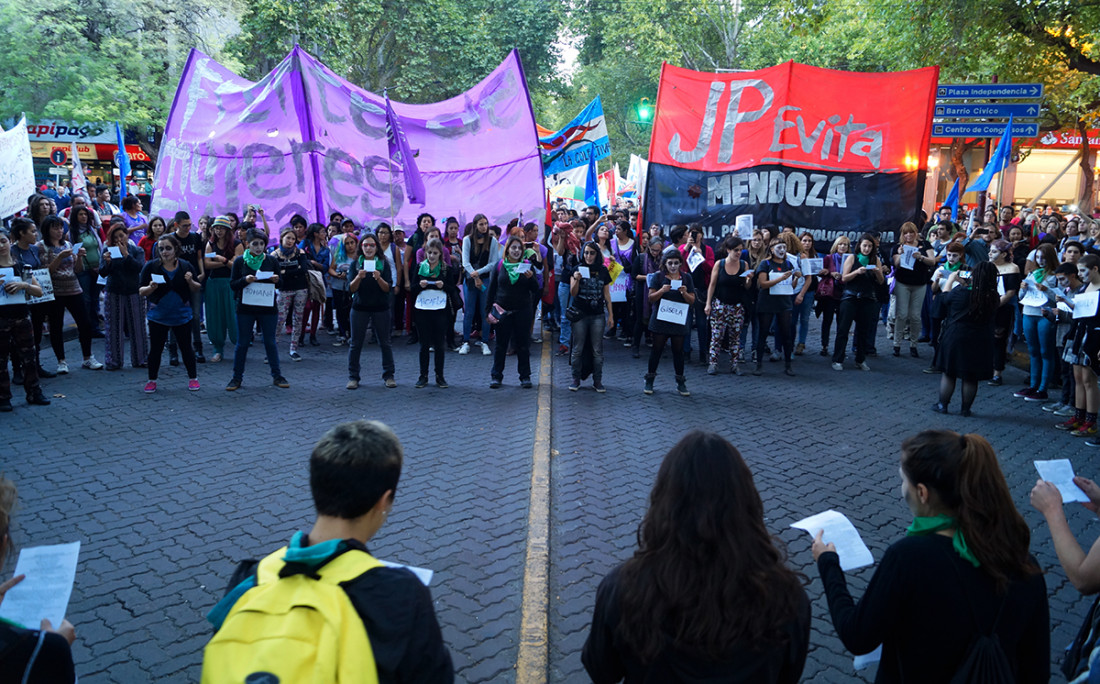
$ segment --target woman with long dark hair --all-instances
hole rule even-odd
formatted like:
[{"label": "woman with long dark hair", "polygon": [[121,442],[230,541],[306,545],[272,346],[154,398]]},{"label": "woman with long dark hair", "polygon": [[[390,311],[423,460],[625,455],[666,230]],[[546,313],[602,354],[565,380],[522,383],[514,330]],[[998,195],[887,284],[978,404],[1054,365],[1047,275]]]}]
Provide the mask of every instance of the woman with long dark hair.
[{"label": "woman with long dark hair", "polygon": [[266,234],[256,229],[250,229],[246,237],[246,248],[239,259],[234,261],[229,285],[236,301],[237,343],[234,354],[233,375],[226,387],[226,391],[235,391],[241,387],[247,358],[247,353],[252,341],[253,331],[258,327],[263,338],[267,361],[273,380],[273,385],[280,388],[288,388],[289,384],[281,372],[275,334],[278,312],[273,291],[269,300],[252,301],[245,292],[258,281],[258,276],[262,273],[277,286],[282,275],[279,261],[273,256],[265,254],[268,240]]},{"label": "woman with long dark hair", "polygon": [[830,345],[831,333],[834,320],[838,320],[840,302],[843,296],[844,288],[841,278],[844,262],[851,247],[850,239],[843,235],[836,238],[831,246],[830,253],[824,257],[824,268],[829,272],[821,277],[816,294],[816,306],[819,310],[821,315],[821,345],[820,356],[831,356]]},{"label": "woman with long dark hair", "polygon": [[[308,256],[296,245],[296,233],[289,227],[282,230],[278,247],[269,253],[278,262],[281,274],[277,285],[277,308],[276,335],[289,326],[292,330],[288,355],[291,360],[297,362],[303,360],[298,350],[304,331],[306,306],[309,299],[308,282],[310,266]],[[346,280],[337,274],[332,278],[340,280],[346,292]],[[355,242],[354,235],[350,235],[351,241]],[[348,327],[344,324],[343,331]],[[347,269],[342,274],[347,275]]]},{"label": "woman with long dark hair", "polygon": [[[69,372],[64,345],[63,325],[65,310],[69,312],[78,328],[78,337],[83,357],[82,368],[92,370],[99,370],[104,367],[92,354],[93,323],[89,320],[78,275],[83,272],[86,251],[82,245],[73,245],[64,239],[65,226],[63,220],[54,214],[43,219],[41,226],[42,238],[38,245],[40,262],[48,268],[53,285],[54,301],[46,303],[46,319],[49,326],[50,342],[58,362],[57,374],[65,374]],[[36,329],[36,345],[40,345],[41,331]]]},{"label": "woman with long dark hair", "polygon": [[1046,401],[1048,397],[1047,388],[1056,366],[1056,324],[1044,314],[1054,308],[1057,279],[1054,272],[1060,264],[1055,247],[1049,243],[1042,243],[1035,251],[1035,267],[1022,282],[1020,291],[1023,313],[1023,329],[1030,357],[1030,385],[1014,393],[1016,397],[1031,401]]},{"label": "woman with long dark hair", "polygon": [[474,230],[463,239],[462,252],[462,265],[465,275],[465,282],[463,286],[464,316],[463,342],[458,353],[469,354],[472,328],[475,317],[481,322],[481,346],[483,355],[487,356],[491,354],[488,343],[490,335],[489,327],[485,319],[488,303],[486,299],[490,273],[500,260],[500,245],[489,231],[489,223],[486,215],[478,214],[473,219]]},{"label": "woman with long dark hair", "polygon": [[[1091,311],[1083,311],[1073,319],[1062,360],[1071,365],[1074,385],[1071,408],[1075,413],[1064,422],[1056,425],[1058,429],[1069,431],[1073,436],[1094,438],[1084,442],[1090,446],[1100,446],[1100,442],[1095,439],[1097,432],[1097,414],[1100,407],[1100,389],[1098,385],[1097,374],[1100,364],[1097,354],[1100,350],[1100,312],[1095,308]],[[1063,298],[1074,297],[1067,304],[1072,308],[1076,307],[1076,295],[1091,294],[1100,291],[1100,257],[1091,254],[1081,257],[1076,266],[1078,273],[1083,283],[1078,292]]]},{"label": "woman with long dark hair", "polygon": [[[707,374],[718,374],[719,353],[729,351],[731,359],[730,371],[736,375],[742,375],[739,364],[741,349],[741,333],[745,319],[744,304],[751,286],[751,274],[747,262],[741,260],[742,240],[736,235],[732,234],[725,237],[719,249],[718,260],[714,265],[710,276],[704,313],[709,317],[711,333]],[[728,336],[728,347],[724,346],[723,341]]]},{"label": "woman with long dark hair", "polygon": [[634,258],[631,272],[634,279],[633,299],[634,315],[634,324],[632,346],[632,358],[639,358],[642,339],[646,335],[650,312],[650,305],[648,295],[648,281],[651,275],[659,271],[660,267],[660,259],[664,244],[663,238],[659,235],[650,235],[645,250],[640,250]]},{"label": "woman with long dark hair", "polygon": [[227,216],[218,216],[211,224],[212,236],[205,248],[205,269],[208,276],[205,285],[205,308],[207,335],[215,352],[210,362],[216,363],[222,360],[227,335],[231,344],[236,345],[237,339],[237,326],[233,294],[230,288],[230,280],[233,262],[244,252],[243,246],[235,240],[231,222]]},{"label": "woman with long dark hair", "polygon": [[186,261],[179,259],[180,246],[175,234],[162,235],[156,245],[157,259],[146,262],[139,275],[139,294],[148,300],[147,312],[150,346],[148,361],[148,381],[144,388],[145,393],[152,393],[156,391],[162,355],[170,332],[176,332],[180,353],[188,376],[188,391],[196,391],[200,389],[194,350],[191,343],[191,331],[190,324],[193,313],[190,303],[191,293],[200,289],[201,285],[197,279],[197,269]]},{"label": "woman with long dark hair", "polygon": [[[109,233],[108,248],[104,248],[101,272],[106,278],[104,306],[106,327],[105,356],[104,361],[107,370],[121,370],[124,357],[124,337],[128,327],[129,331],[131,364],[134,368],[147,366],[148,344],[145,308],[139,292],[140,284],[140,275],[145,263],[143,250],[134,245],[124,224],[113,223]],[[109,250],[111,246],[119,249],[120,258],[113,258]]]},{"label": "woman with long dark hair", "polygon": [[101,255],[104,245],[100,236],[101,226],[95,220],[95,214],[86,206],[81,204],[70,211],[69,235],[74,247],[84,247],[83,270],[77,274],[88,319],[94,327],[93,337],[104,337],[99,318],[99,295],[103,288],[98,281],[100,273]]},{"label": "woman with long dark hair", "polygon": [[991,445],[982,436],[929,429],[905,440],[901,447],[902,495],[915,517],[904,538],[889,547],[858,603],[850,596],[835,547],[819,533],[812,549],[825,590],[834,627],[847,650],[862,655],[882,645],[882,655],[875,681],[881,684],[897,682],[947,682],[958,671],[977,636],[995,634],[1017,682],[1048,682],[1050,671],[1050,633],[1046,586],[1038,563],[1029,555],[1030,529],[1016,507]]},{"label": "woman with long dark hair", "polygon": [[[602,383],[603,367],[603,333],[605,329],[614,327],[614,316],[610,293],[611,278],[599,249],[599,244],[592,240],[582,247],[581,259],[570,280],[570,295],[572,306],[581,316],[572,323],[573,343],[571,351],[572,380],[569,389],[576,392],[580,387],[586,358],[591,362],[593,385],[596,392],[603,393],[605,389]],[[581,270],[581,266],[587,270],[587,277]]]},{"label": "woman with long dark hair", "polygon": [[994,374],[988,385],[999,386],[1003,384],[1002,375],[1006,366],[1009,338],[1012,333],[1018,304],[1017,295],[1022,279],[1021,271],[1012,259],[1013,251],[1012,244],[1004,240],[996,240],[990,245],[989,260],[997,269],[998,284],[997,289],[1000,300],[993,322],[994,340]]},{"label": "woman with long dark hair", "polygon": [[882,263],[877,253],[875,239],[866,233],[860,237],[857,250],[845,259],[841,280],[845,288],[837,324],[837,334],[834,348],[832,369],[842,371],[850,330],[855,323],[855,360],[857,367],[865,371],[871,370],[865,361],[868,352],[867,339],[872,336],[878,310],[877,287],[885,281]]},{"label": "woman with long dark hair", "polygon": [[934,364],[942,371],[938,401],[931,407],[935,412],[946,413],[958,378],[963,378],[961,416],[971,416],[970,410],[976,395],[979,381],[991,378],[994,371],[993,319],[1001,302],[997,292],[998,273],[990,262],[980,262],[972,272],[959,271],[951,275],[945,287],[950,291],[944,296],[943,305],[945,326]]},{"label": "woman with long dark hair", "polygon": [[638,548],[631,558],[608,574],[598,588],[591,631],[583,649],[582,662],[594,683],[703,681],[763,684],[800,680],[809,643],[810,605],[799,576],[785,566],[785,550],[766,528],[762,502],[748,467],[737,449],[718,434],[692,430],[665,455],[650,496],[650,506],[638,530]]},{"label": "woman with long dark hair", "polygon": [[446,349],[444,345],[448,316],[446,310],[448,303],[453,300],[458,269],[448,267],[442,260],[443,246],[440,240],[431,240],[425,246],[425,258],[412,272],[411,290],[416,294],[414,305],[420,347],[419,354],[420,374],[415,388],[427,387],[429,364],[434,347],[435,374],[437,387],[444,389],[449,386],[444,377],[444,368]]},{"label": "woman with long dark hair", "polygon": [[794,333],[792,325],[792,317],[794,285],[803,275],[787,258],[787,246],[783,239],[773,238],[770,243],[770,257],[759,264],[753,273],[759,289],[756,309],[758,326],[757,330],[756,365],[752,375],[762,375],[767,336],[774,321],[776,330],[775,336],[776,354],[783,347],[786,375],[793,376],[792,361]]},{"label": "woman with long dark hair", "polygon": [[696,295],[690,275],[682,270],[683,258],[678,250],[669,249],[662,254],[660,271],[654,274],[647,290],[651,309],[649,325],[653,340],[643,392],[647,394],[653,394],[656,374],[666,342],[670,344],[678,393],[682,396],[690,396],[684,373],[684,341],[689,332],[688,317],[690,306],[694,303]]},{"label": "woman with long dark hair", "polygon": [[[306,238],[297,246],[305,255],[312,271],[321,273],[326,289],[325,296],[327,300],[332,297],[327,284],[327,274],[331,257],[331,253],[328,247],[325,227],[319,223],[313,223],[307,227]],[[309,342],[311,346],[319,346],[317,335],[322,309],[325,303],[307,297],[303,318],[303,328],[297,339],[297,347],[303,346],[305,332],[309,331]]]},{"label": "woman with long dark hair", "polygon": [[[347,390],[357,389],[360,383],[361,353],[366,336],[368,324],[372,326],[381,351],[383,382],[388,389],[396,387],[394,364],[391,339],[393,320],[391,288],[392,276],[390,264],[381,254],[377,237],[370,233],[365,233],[357,246],[350,249],[357,255],[347,275],[347,291],[350,298],[350,330]],[[355,236],[348,234],[344,239],[350,239]]]},{"label": "woman with long dark hair", "polygon": [[[509,345],[514,346],[521,388],[531,388],[530,347],[530,330],[533,312],[530,306],[531,299],[538,290],[538,284],[530,258],[531,254],[526,251],[522,236],[513,235],[508,237],[504,247],[504,256],[499,266],[492,271],[487,299],[489,303],[488,321],[496,326],[497,342],[491,374],[490,388],[495,389],[502,387],[506,355]],[[431,237],[429,244],[442,243],[438,237]]]}]

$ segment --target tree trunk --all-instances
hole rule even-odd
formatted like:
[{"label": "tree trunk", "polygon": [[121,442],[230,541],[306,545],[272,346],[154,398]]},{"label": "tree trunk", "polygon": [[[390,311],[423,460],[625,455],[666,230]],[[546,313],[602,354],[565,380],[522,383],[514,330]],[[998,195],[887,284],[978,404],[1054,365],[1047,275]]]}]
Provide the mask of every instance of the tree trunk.
[{"label": "tree trunk", "polygon": [[1081,139],[1080,148],[1081,155],[1079,165],[1084,183],[1077,203],[1079,208],[1078,213],[1084,216],[1091,216],[1094,208],[1095,188],[1095,178],[1094,169],[1091,163],[1091,152],[1088,134],[1088,126],[1084,119],[1078,119],[1076,127]]},{"label": "tree trunk", "polygon": [[969,174],[964,161],[964,157],[965,153],[974,147],[978,139],[968,142],[964,139],[960,138],[953,139],[950,149],[950,156],[955,175],[959,180],[960,192],[960,197],[965,190],[969,183]]}]

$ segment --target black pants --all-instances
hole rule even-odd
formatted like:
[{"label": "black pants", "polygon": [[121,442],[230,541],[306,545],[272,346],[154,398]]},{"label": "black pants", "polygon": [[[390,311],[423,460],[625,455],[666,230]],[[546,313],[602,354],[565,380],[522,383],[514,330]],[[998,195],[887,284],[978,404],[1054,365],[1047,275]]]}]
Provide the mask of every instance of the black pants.
[{"label": "black pants", "polygon": [[652,338],[652,346],[648,366],[648,373],[653,376],[656,372],[667,340],[671,343],[674,371],[677,376],[684,376],[684,351],[683,353],[685,335],[668,335],[653,333]]},{"label": "black pants", "polygon": [[868,298],[846,298],[841,301],[837,325],[837,334],[833,357],[833,363],[842,363],[844,359],[850,331],[855,324],[855,360],[857,364],[864,362],[868,349],[867,342],[868,330],[873,330],[877,319],[879,308],[877,300]]},{"label": "black pants", "polygon": [[792,360],[794,337],[794,329],[792,325],[792,310],[787,310],[773,313],[763,312],[758,312],[758,334],[756,354],[758,364],[763,363],[764,351],[768,334],[774,320],[776,328],[775,343],[777,352],[782,345],[785,363],[790,364]]},{"label": "black pants", "polygon": [[839,307],[839,300],[832,297],[822,297],[819,301],[822,314],[821,333],[821,345],[823,349],[828,349],[830,340],[830,334],[834,320],[837,316]]},{"label": "black pants", "polygon": [[[46,302],[44,311],[40,310],[39,316],[43,316],[48,321],[50,336],[50,342],[56,357],[59,362],[66,359],[64,347],[64,314],[67,309],[77,325],[79,340],[83,358],[89,358],[92,354],[92,340],[93,326],[87,316],[87,310],[82,295],[56,296],[54,302]],[[35,346],[40,347],[42,333],[41,326],[37,325],[35,329]],[[32,307],[32,321],[35,319],[34,311]]]},{"label": "black pants", "polygon": [[531,311],[526,307],[521,307],[515,310],[511,311],[495,324],[496,336],[496,345],[491,373],[491,378],[502,381],[509,342],[514,346],[517,360],[519,377],[521,381],[530,379],[531,372],[530,363],[530,346],[531,342],[530,331],[532,320]]},{"label": "black pants", "polygon": [[10,379],[7,368],[9,355],[12,359],[14,369],[19,370],[18,359],[23,360],[24,388],[29,399],[39,387],[39,380],[31,321],[27,316],[20,318],[8,318],[0,316],[0,399],[12,399]]},{"label": "black pants", "polygon": [[[198,355],[203,353],[203,349],[201,331],[201,321],[203,298],[203,290],[191,292],[192,321],[189,323],[192,337],[192,347]],[[168,346],[169,352],[172,357],[176,356],[179,346],[174,332],[169,338]]]},{"label": "black pants", "polygon": [[191,322],[175,326],[162,325],[149,319],[148,324],[150,340],[150,351],[148,359],[148,378],[152,381],[157,380],[163,351],[170,332],[175,334],[181,354],[189,379],[197,378],[196,360],[190,333],[191,329]]},{"label": "black pants", "polygon": [[334,288],[332,299],[335,310],[335,314],[338,334],[348,340],[351,336],[350,319],[350,312],[352,299],[352,295],[349,291],[335,290]]},{"label": "black pants", "polygon": [[645,308],[645,303],[648,297],[648,290],[643,282],[636,281],[633,303],[633,347],[638,348],[647,329],[648,321],[644,315]]},{"label": "black pants", "polygon": [[420,365],[420,377],[428,377],[430,353],[429,348],[434,346],[435,366],[436,377],[441,379],[444,375],[444,366],[446,349],[445,342],[445,333],[448,315],[445,309],[429,311],[419,309],[415,309],[414,314],[420,347],[419,357]]}]

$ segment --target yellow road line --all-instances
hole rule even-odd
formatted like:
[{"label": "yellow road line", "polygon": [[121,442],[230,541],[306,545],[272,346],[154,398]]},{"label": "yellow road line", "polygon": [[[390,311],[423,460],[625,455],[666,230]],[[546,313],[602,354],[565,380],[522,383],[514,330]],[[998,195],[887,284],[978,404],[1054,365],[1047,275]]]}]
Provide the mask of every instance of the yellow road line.
[{"label": "yellow road line", "polygon": [[520,640],[516,669],[516,684],[542,684],[547,681],[548,667],[548,592],[550,481],[550,431],[552,388],[551,383],[551,341],[544,339],[540,363],[537,418],[533,450],[525,566],[523,586]]}]

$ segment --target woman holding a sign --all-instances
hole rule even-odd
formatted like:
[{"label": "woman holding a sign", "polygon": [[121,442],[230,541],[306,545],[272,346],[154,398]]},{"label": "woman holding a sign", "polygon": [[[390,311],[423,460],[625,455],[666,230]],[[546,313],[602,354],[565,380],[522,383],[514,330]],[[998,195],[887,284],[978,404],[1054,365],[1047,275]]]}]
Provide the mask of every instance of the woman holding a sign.
[{"label": "woman holding a sign", "polygon": [[[427,385],[431,348],[434,347],[436,384],[440,389],[449,387],[443,375],[446,350],[445,339],[448,316],[446,309],[453,296],[456,286],[457,269],[448,267],[442,260],[443,246],[441,240],[433,239],[425,245],[425,259],[412,271],[411,290],[416,296],[414,305],[420,348],[419,352],[420,374],[415,387],[422,388]],[[488,324],[484,334],[488,337]]]},{"label": "woman holding a sign", "polygon": [[[7,371],[9,355],[12,359],[14,368],[19,369],[18,360],[22,360],[24,390],[29,405],[48,405],[51,401],[44,396],[40,387],[35,356],[34,338],[26,296],[41,296],[42,290],[28,268],[16,261],[11,253],[11,241],[5,233],[0,232],[0,412],[8,412],[12,410],[11,400],[12,396],[10,378]],[[29,219],[18,218],[13,221],[31,223]],[[0,545],[4,537],[0,535]]]},{"label": "woman holding a sign", "polygon": [[572,322],[573,345],[571,351],[572,380],[569,389],[574,392],[579,389],[582,378],[587,375],[584,370],[587,361],[590,366],[594,389],[601,394],[605,391],[602,381],[603,353],[603,335],[605,328],[614,329],[614,317],[610,293],[611,277],[604,263],[598,243],[589,241],[582,249],[581,261],[574,270],[570,280],[570,308],[576,317]]},{"label": "woman holding a sign", "polygon": [[653,394],[655,377],[666,342],[671,344],[678,393],[682,396],[690,396],[684,373],[684,340],[689,333],[688,322],[689,311],[696,298],[692,277],[682,271],[683,257],[677,249],[668,249],[662,254],[660,270],[654,274],[648,290],[650,303],[652,307],[649,328],[654,338],[648,364],[648,371],[645,377],[644,393]]},{"label": "woman holding a sign", "polygon": [[776,329],[775,339],[776,353],[782,345],[785,364],[785,374],[793,377],[792,360],[794,336],[792,317],[795,281],[802,278],[802,273],[788,260],[786,243],[781,238],[773,238],[770,243],[770,257],[759,264],[754,272],[759,290],[756,309],[758,324],[758,335],[756,353],[756,365],[752,375],[762,375],[763,361],[767,344],[766,340],[774,320]]},{"label": "woman holding a sign", "polygon": [[860,238],[856,253],[845,260],[841,279],[845,288],[837,324],[837,335],[834,347],[832,369],[842,371],[850,331],[854,322],[855,328],[856,364],[861,370],[870,371],[866,362],[868,333],[874,328],[879,307],[876,290],[885,280],[882,264],[877,253],[875,239],[865,232]]},{"label": "woman holding a sign", "polygon": [[[1100,350],[1100,317],[1097,304],[1100,297],[1100,257],[1091,254],[1083,257],[1077,263],[1078,273],[1085,285],[1072,299],[1073,323],[1062,361],[1072,364],[1075,392],[1073,405],[1075,414],[1057,427],[1069,431],[1076,437],[1094,437],[1097,433],[1097,413],[1100,406],[1100,388],[1098,384],[1096,371],[1100,366],[1097,355]],[[1100,446],[1100,442],[1093,444],[1094,439],[1085,443],[1091,446]]]},{"label": "woman holding a sign", "polygon": [[1054,307],[1057,282],[1055,271],[1059,264],[1056,248],[1051,243],[1043,243],[1035,251],[1035,263],[1037,267],[1022,281],[1020,295],[1023,306],[1024,332],[1030,357],[1030,385],[1014,393],[1016,397],[1031,401],[1044,401],[1048,400],[1047,387],[1056,365],[1055,322],[1045,315]]},{"label": "woman holding a sign", "polygon": [[156,392],[161,358],[170,332],[175,332],[183,362],[189,378],[188,389],[196,392],[201,388],[197,379],[197,368],[190,327],[193,311],[191,305],[191,293],[201,288],[195,268],[187,262],[179,259],[179,243],[174,234],[167,234],[159,240],[156,247],[159,258],[146,263],[139,277],[139,294],[147,298],[149,305],[147,314],[150,340],[150,351],[148,359],[148,381],[143,390],[148,393]]},{"label": "woman holding a sign", "polygon": [[[487,320],[496,327],[497,342],[491,374],[490,388],[496,389],[502,385],[507,352],[510,342],[515,350],[520,383],[523,388],[532,388],[530,362],[531,327],[533,312],[531,306],[532,297],[540,290],[531,261],[538,256],[525,250],[524,239],[518,235],[510,235],[505,243],[503,260],[491,273],[487,300],[490,304]],[[574,335],[576,340],[577,330],[574,323]]]},{"label": "woman holding a sign", "polygon": [[[364,343],[368,324],[372,325],[382,353],[383,380],[387,388],[396,388],[391,332],[394,325],[391,292],[391,268],[389,262],[381,256],[377,236],[365,232],[356,251],[361,254],[348,272],[348,293],[351,298],[350,326],[351,334],[348,361],[348,382],[345,388],[352,390],[359,388],[361,351]],[[346,238],[355,237],[349,234]]]},{"label": "woman holding a sign", "polygon": [[118,370],[122,367],[124,356],[124,333],[129,328],[131,365],[136,368],[147,365],[148,345],[145,321],[146,317],[139,292],[141,271],[145,262],[143,251],[132,243],[125,225],[120,222],[112,224],[108,238],[107,246],[102,253],[101,273],[106,279],[104,307],[106,328],[105,365],[107,370]]},{"label": "woman holding a sign", "polygon": [[262,231],[252,229],[246,234],[247,246],[241,257],[234,261],[229,285],[236,297],[237,343],[234,354],[233,375],[225,390],[232,391],[239,389],[242,383],[248,348],[251,344],[254,328],[258,325],[262,334],[270,372],[276,387],[286,388],[290,385],[281,374],[275,331],[278,314],[275,298],[277,286],[280,280],[279,262],[272,256],[266,255],[267,237]]}]

